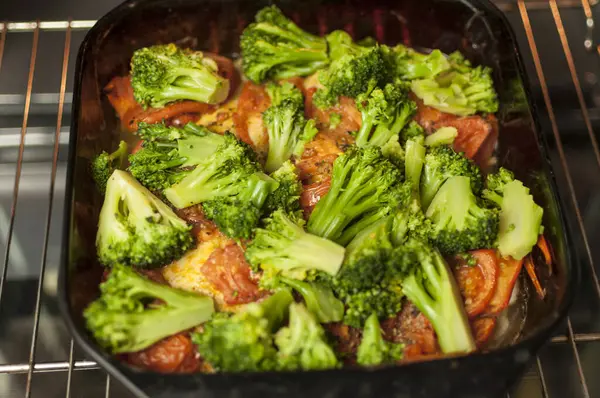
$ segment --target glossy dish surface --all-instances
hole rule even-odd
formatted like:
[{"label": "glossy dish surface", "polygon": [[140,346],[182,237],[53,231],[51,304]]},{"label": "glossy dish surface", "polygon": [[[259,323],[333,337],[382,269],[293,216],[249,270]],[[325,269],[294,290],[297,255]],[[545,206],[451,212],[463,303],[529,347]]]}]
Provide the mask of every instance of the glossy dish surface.
[{"label": "glossy dish surface", "polygon": [[[456,391],[479,391],[492,395],[511,382],[518,373],[516,364],[511,365],[512,376],[498,381],[488,370],[482,371],[483,380],[490,377],[496,381],[488,388],[465,370],[486,358],[495,358],[497,369],[504,369],[511,360],[511,351],[525,350],[527,358],[541,343],[568,304],[574,276],[569,260],[566,238],[545,156],[535,134],[535,122],[528,104],[518,57],[510,46],[497,42],[491,33],[509,33],[498,12],[480,4],[486,16],[465,17],[470,11],[457,3],[433,2],[436,12],[413,5],[400,5],[397,10],[381,7],[363,9],[359,6],[349,11],[351,3],[321,5],[328,15],[335,15],[336,10],[344,10],[343,24],[332,19],[312,21],[283,2],[281,8],[303,21],[301,27],[321,34],[337,28],[349,31],[356,37],[375,36],[379,41],[391,44],[402,43],[418,48],[439,48],[448,53],[457,48],[474,61],[492,67],[500,101],[498,116],[499,133],[498,162],[516,172],[518,178],[531,188],[536,201],[543,206],[547,238],[554,254],[554,268],[539,278],[546,292],[543,299],[538,297],[526,278],[517,279],[519,267],[503,264],[500,269],[507,272],[494,278],[519,285],[514,309],[504,314],[501,321],[506,325],[519,324],[516,329],[506,331],[498,325],[498,338],[490,339],[489,352],[455,359],[445,359],[364,373],[357,370],[333,371],[331,380],[322,379],[318,372],[290,375],[199,375],[180,377],[164,376],[164,383],[149,382],[144,372],[127,368],[111,359],[106,359],[109,370],[124,372],[132,389],[135,385],[150,395],[159,396],[172,388],[190,395],[195,387],[200,391],[214,392],[221,389],[218,380],[238,380],[241,386],[252,386],[251,394],[270,391],[258,381],[268,376],[287,390],[307,377],[322,381],[321,387],[344,390],[351,385],[343,382],[349,373],[373,377],[366,383],[376,389],[386,388],[386,378],[391,376],[403,379],[414,372],[453,372],[452,367],[457,366],[457,372],[465,375],[460,383],[449,378],[445,385],[429,387],[444,394]],[[81,240],[93,247],[97,215],[101,202],[94,193],[89,174],[89,161],[97,152],[114,148],[127,124],[118,124],[128,119],[122,112],[118,121],[101,92],[91,91],[107,85],[115,90],[114,76],[126,74],[131,53],[137,48],[158,43],[175,42],[179,45],[236,57],[237,48],[230,48],[240,33],[224,35],[233,25],[238,33],[251,19],[257,7],[247,7],[244,2],[237,5],[235,19],[223,13],[219,4],[212,4],[199,15],[195,2],[185,2],[176,7],[167,7],[174,20],[187,21],[178,27],[166,24],[159,37],[133,38],[139,18],[157,16],[163,2],[151,2],[143,5],[132,3],[136,13],[127,14],[122,7],[110,14],[93,29],[82,46],[78,67],[77,93],[82,101],[76,103],[72,134],[78,139],[71,158],[75,165],[68,180],[74,184],[73,218],[70,225],[76,224]],[[81,311],[93,297],[91,290],[80,288],[99,284],[101,273],[97,268],[74,263],[70,274],[64,270],[61,280],[66,300],[62,308],[69,311],[69,324],[76,329],[76,336],[87,345],[90,338],[81,333]],[[440,30],[436,35],[411,30],[411,24],[398,24],[398,15],[412,15],[415,20],[437,18],[438,9],[456,13],[469,26],[464,33],[451,33],[458,26],[446,26],[439,20]],[[508,303],[509,297],[494,298],[482,297],[467,308],[468,315],[491,314]],[[487,266],[457,272],[458,280],[472,281],[491,272]],[[218,30],[212,22],[206,31],[198,22],[208,10],[220,16]],[[111,26],[102,37],[94,36],[105,20]],[[492,329],[484,319],[479,330],[486,335]],[[419,385],[398,387],[402,391],[418,392]],[[195,104],[191,104],[181,114],[200,112]],[[73,253],[66,249],[65,266],[74,260]],[[104,123],[102,131],[92,128],[93,122]],[[110,60],[100,56],[112,50]],[[112,35],[119,35],[119,40],[106,40]],[[91,51],[89,45],[91,40],[98,40]],[[489,303],[499,303],[496,310]],[[432,118],[421,116],[425,123]],[[306,180],[307,185],[319,182]],[[207,37],[206,44],[198,40]],[[189,343],[180,341],[182,347]]]}]

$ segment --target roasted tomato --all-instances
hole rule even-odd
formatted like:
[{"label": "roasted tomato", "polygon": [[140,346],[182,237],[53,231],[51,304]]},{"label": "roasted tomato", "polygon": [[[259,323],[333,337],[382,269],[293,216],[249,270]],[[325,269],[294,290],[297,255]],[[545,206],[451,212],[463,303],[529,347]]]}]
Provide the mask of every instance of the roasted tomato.
[{"label": "roasted tomato", "polygon": [[262,114],[270,105],[270,98],[264,87],[255,84],[251,82],[246,82],[243,86],[240,95],[238,99],[237,110],[233,117],[236,133],[241,140],[256,147],[265,147],[268,143],[268,137],[262,121]]},{"label": "roasted tomato", "polygon": [[475,340],[476,344],[478,348],[482,348],[487,342],[493,334],[496,324],[496,319],[492,317],[481,317],[471,321],[471,327],[473,331],[473,336]]},{"label": "roasted tomato", "polygon": [[146,369],[162,373],[192,373],[198,371],[201,365],[200,357],[196,350],[194,345],[187,334],[181,333],[166,338],[141,351],[132,353],[126,354],[126,360],[133,365]]},{"label": "roasted tomato", "polygon": [[493,250],[485,249],[470,252],[476,263],[475,265],[468,265],[459,255],[455,259],[454,273],[460,290],[465,302],[465,309],[469,318],[472,318],[482,313],[489,303],[495,292],[497,282],[498,270],[498,266],[496,254]]},{"label": "roasted tomato", "polygon": [[493,315],[498,313],[505,309],[508,305],[517,279],[523,264],[523,260],[515,260],[511,258],[499,258],[499,272],[497,286],[495,292],[488,305],[482,313],[486,315]]},{"label": "roasted tomato", "polygon": [[320,182],[303,186],[303,190],[300,197],[300,205],[303,210],[305,218],[308,219],[314,208],[320,199],[329,191],[331,184],[331,180],[328,178]]}]

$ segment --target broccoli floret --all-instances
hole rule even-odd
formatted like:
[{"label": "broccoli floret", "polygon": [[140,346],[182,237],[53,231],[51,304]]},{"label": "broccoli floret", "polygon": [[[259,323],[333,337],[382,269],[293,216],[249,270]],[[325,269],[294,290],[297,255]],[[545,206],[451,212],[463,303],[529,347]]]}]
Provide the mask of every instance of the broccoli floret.
[{"label": "broccoli floret", "polygon": [[402,178],[402,172],[383,156],[380,149],[375,147],[362,148],[352,147],[336,159],[334,163],[330,190],[317,204],[308,221],[308,231],[312,233],[345,245],[352,240],[357,233],[388,214],[398,203]]},{"label": "broccoli floret", "polygon": [[393,363],[401,359],[404,346],[401,344],[397,344],[385,341],[383,338],[377,314],[373,314],[367,318],[364,325],[361,342],[357,350],[357,363],[364,366],[374,366]]},{"label": "broccoli floret", "polygon": [[268,216],[276,210],[281,209],[287,213],[294,213],[301,209],[299,201],[302,190],[302,185],[298,178],[297,170],[291,161],[286,161],[282,166],[271,174],[271,177],[279,184],[278,188],[267,197],[263,207],[263,214]]},{"label": "broccoli floret", "polygon": [[164,265],[177,258],[191,248],[194,242],[190,226],[176,215],[172,210],[138,182],[128,173],[117,169],[108,180],[105,198],[100,212],[96,242],[98,257],[101,263],[107,266],[113,266],[117,264],[124,264],[137,267],[154,267]]},{"label": "broccoli floret", "polygon": [[395,315],[402,309],[402,299],[403,295],[400,291],[396,292],[378,287],[374,287],[368,289],[350,292],[340,297],[344,302],[346,306],[343,322],[347,325],[358,328],[362,327],[365,321],[374,312],[379,319],[384,319]]},{"label": "broccoli floret", "polygon": [[334,276],[338,271],[343,261],[345,250],[342,246],[321,237],[305,232],[303,228],[304,222],[300,217],[293,214],[287,214],[281,209],[274,212],[266,222],[265,228],[260,228],[255,231],[255,238],[246,250],[246,256],[255,271],[262,269],[271,277],[278,275],[298,279],[304,279],[309,271],[321,271]]},{"label": "broccoli floret", "polygon": [[172,44],[142,48],[134,52],[131,62],[131,83],[136,101],[145,108],[149,106],[157,108],[174,101],[183,100],[190,100],[212,104],[222,103],[229,94],[229,81],[217,74],[218,68],[216,63],[211,59],[204,57],[200,51],[183,50]]},{"label": "broccoli floret", "polygon": [[498,234],[498,212],[494,209],[488,209],[481,207],[471,189],[470,178],[463,176],[453,176],[443,184],[427,209],[426,217],[432,221],[431,238],[437,248],[445,254],[454,254],[476,249],[493,247]]},{"label": "broccoli floret", "polygon": [[463,116],[481,112],[495,113],[498,109],[498,101],[497,94],[494,88],[491,68],[480,66],[473,68],[467,60],[459,53],[454,53],[449,56],[451,68],[434,77],[411,81],[411,90],[427,105],[445,112]]},{"label": "broccoli floret", "polygon": [[425,132],[423,128],[415,121],[411,121],[400,133],[400,142],[403,146],[406,141],[412,138],[423,139],[425,138]]},{"label": "broccoli floret", "polygon": [[405,269],[410,270],[409,275],[402,279],[401,287],[404,294],[427,318],[431,323],[437,335],[440,347],[444,353],[466,353],[476,350],[474,341],[464,308],[462,297],[447,263],[438,251],[417,240],[409,240],[401,249],[405,254],[397,257],[404,261],[398,263]]},{"label": "broccoli floret", "polygon": [[447,146],[434,147],[429,148],[425,157],[425,162],[423,168],[423,172],[420,183],[421,201],[423,209],[427,209],[437,192],[447,179],[454,176],[464,176],[470,178],[471,189],[475,195],[479,195],[483,187],[483,180],[479,168],[470,160],[460,153],[455,152],[453,149]]},{"label": "broccoli floret", "polygon": [[246,77],[256,83],[260,83],[268,79],[283,79],[296,76],[306,76],[325,66],[330,62],[327,53],[327,44],[325,39],[311,34],[301,29],[285,16],[277,6],[270,6],[262,9],[256,14],[255,23],[250,24],[244,31],[240,39],[240,45],[242,53],[242,66]]},{"label": "broccoli floret", "polygon": [[517,260],[525,257],[536,243],[542,226],[543,209],[535,203],[528,189],[519,180],[515,180],[513,174],[502,167],[497,173],[488,175],[486,188],[483,192],[483,197],[487,199],[500,209],[500,216],[497,246],[501,255],[505,257],[510,256]]},{"label": "broccoli floret", "polygon": [[[86,326],[101,346],[105,347],[113,353],[135,352],[143,349],[166,337],[186,330],[201,324],[209,319],[215,310],[211,298],[193,293],[179,290],[151,281],[123,265],[117,264],[111,270],[107,280],[100,285],[101,296],[87,307],[84,312]],[[157,299],[162,302],[157,305]]]},{"label": "broccoli floret", "polygon": [[454,141],[458,134],[457,128],[453,127],[442,127],[437,130],[425,138],[424,143],[425,145],[430,147],[444,145],[452,145]]},{"label": "broccoli floret", "polygon": [[217,151],[210,156],[198,163],[195,169],[189,173],[181,180],[164,191],[166,197],[176,208],[183,208],[220,197],[231,197],[237,195],[254,184],[250,177],[261,172],[255,154],[250,146],[240,141],[232,134],[226,133],[224,137],[224,143],[218,146]]},{"label": "broccoli floret", "polygon": [[114,170],[119,169],[123,169],[125,165],[125,161],[127,158],[127,151],[128,147],[125,141],[121,141],[119,144],[118,149],[110,154],[104,151],[93,159],[91,163],[91,170],[92,176],[96,184],[97,189],[103,194],[105,194],[107,182]]},{"label": "broccoli floret", "polygon": [[362,123],[360,128],[356,135],[356,144],[361,147],[368,146],[377,146],[382,147],[393,137],[397,135],[408,122],[416,110],[416,104],[408,98],[407,93],[400,85],[388,84],[383,89],[377,88],[365,95],[360,94],[357,100],[357,107],[361,111]]},{"label": "broccoli floret", "polygon": [[340,300],[336,298],[331,288],[322,283],[301,281],[296,279],[281,277],[281,282],[292,288],[300,294],[304,300],[306,306],[311,314],[313,314],[318,322],[322,323],[337,322],[342,320],[344,313],[344,305]]},{"label": "broccoli floret", "polygon": [[193,123],[189,123],[183,127],[168,127],[163,123],[152,124],[140,123],[137,134],[143,139],[143,145],[141,150],[129,156],[130,165],[128,171],[145,186],[154,191],[161,191],[178,182],[191,172],[195,166],[215,152],[219,145],[223,144],[225,140],[223,136],[211,132],[206,128]]},{"label": "broccoli floret", "polygon": [[334,350],[327,344],[325,333],[323,329],[306,308],[305,306],[299,303],[291,303],[289,310],[289,325],[279,330],[275,336],[275,342],[279,350],[278,355],[278,360],[280,369],[291,370],[318,370],[335,368],[341,366],[341,364],[336,357]]},{"label": "broccoli floret", "polygon": [[337,103],[339,96],[345,96],[353,98],[371,90],[387,80],[388,72],[379,46],[365,47],[355,44],[346,32],[338,30],[331,33],[326,37],[329,48],[329,55],[332,61],[329,67],[319,73],[319,79],[324,87],[316,92],[313,98],[316,105],[321,108],[331,106]]},{"label": "broccoli floret", "polygon": [[404,150],[400,144],[398,135],[395,135],[390,138],[386,144],[381,147],[382,155],[388,159],[392,163],[400,170],[404,169],[405,159],[405,154]]},{"label": "broccoli floret", "polygon": [[268,153],[265,168],[269,173],[276,170],[294,154],[301,155],[305,144],[313,139],[317,132],[314,120],[307,121],[304,115],[304,108],[301,91],[290,83],[285,83],[280,86],[272,83],[268,91],[273,103],[263,114],[263,120],[266,127],[269,139]]},{"label": "broccoli floret", "polygon": [[434,50],[428,54],[423,54],[402,45],[398,45],[393,47],[382,46],[382,50],[391,70],[393,71],[394,77],[404,80],[412,80],[417,79],[432,78],[449,69],[451,65],[442,52],[438,50]]},{"label": "broccoli floret", "polygon": [[273,342],[273,334],[283,323],[287,317],[290,305],[293,301],[293,297],[289,289],[280,289],[271,296],[260,302],[247,304],[238,312],[232,316],[224,313],[217,314],[213,319],[205,324],[202,332],[192,334],[192,340],[196,344],[200,356],[216,370],[228,372],[257,371],[270,371],[278,369],[277,351]]}]

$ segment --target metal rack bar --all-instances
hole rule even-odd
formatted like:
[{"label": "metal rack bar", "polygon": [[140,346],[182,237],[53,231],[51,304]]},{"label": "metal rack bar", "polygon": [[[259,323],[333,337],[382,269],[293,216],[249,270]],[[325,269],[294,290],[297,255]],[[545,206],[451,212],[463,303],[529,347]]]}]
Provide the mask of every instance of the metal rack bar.
[{"label": "metal rack bar", "polygon": [[64,47],[63,60],[61,75],[60,91],[55,134],[49,192],[49,202],[46,219],[41,263],[38,281],[34,320],[29,357],[29,367],[26,385],[25,397],[29,398],[31,394],[31,385],[33,373],[33,364],[35,359],[39,322],[41,307],[41,298],[47,260],[48,244],[52,219],[52,210],[54,199],[54,191],[56,180],[58,158],[64,101],[66,86],[68,63],[70,51],[71,35],[71,29],[70,24],[66,27]]},{"label": "metal rack bar", "polygon": [[[69,361],[47,362],[38,362],[33,365],[32,373],[42,373],[70,371],[81,370],[89,370],[100,369],[96,362],[87,360],[77,361],[72,361],[72,356],[70,355]],[[26,362],[21,364],[12,364],[0,365],[0,374],[27,374],[30,370],[30,365]]]},{"label": "metal rack bar", "polygon": [[543,398],[547,398],[549,397],[548,390],[542,366],[539,356],[536,356],[536,362],[540,379],[540,381],[542,389]]}]

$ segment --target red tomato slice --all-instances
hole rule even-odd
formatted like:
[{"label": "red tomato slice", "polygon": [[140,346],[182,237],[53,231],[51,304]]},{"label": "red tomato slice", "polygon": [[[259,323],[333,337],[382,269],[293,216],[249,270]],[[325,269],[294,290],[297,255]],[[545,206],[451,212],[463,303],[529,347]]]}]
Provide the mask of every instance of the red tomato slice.
[{"label": "red tomato slice", "polygon": [[329,191],[331,184],[331,180],[328,178],[320,182],[307,185],[303,185],[303,190],[300,196],[300,205],[304,212],[305,218],[309,219],[308,218],[314,209],[319,200]]},{"label": "red tomato slice", "polygon": [[519,260],[500,258],[499,261],[499,273],[497,286],[494,294],[483,314],[488,315],[496,315],[507,307],[518,276],[521,270],[523,264],[523,260]]},{"label": "red tomato slice", "polygon": [[492,335],[494,331],[496,324],[496,319],[491,317],[481,317],[483,318],[478,318],[471,321],[471,326],[477,347],[480,348],[486,343]]},{"label": "red tomato slice", "polygon": [[473,256],[476,262],[476,266],[471,266],[466,264],[463,259],[457,258],[454,273],[462,295],[465,301],[465,309],[469,318],[472,318],[482,313],[492,298],[496,288],[498,269],[497,259],[494,251],[487,249],[483,249],[468,253]]}]

